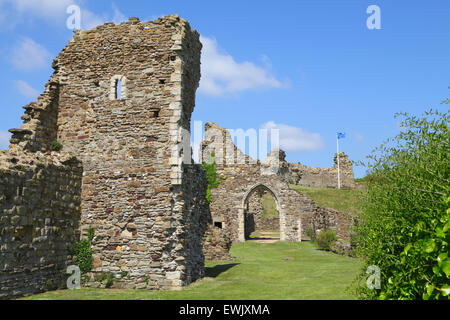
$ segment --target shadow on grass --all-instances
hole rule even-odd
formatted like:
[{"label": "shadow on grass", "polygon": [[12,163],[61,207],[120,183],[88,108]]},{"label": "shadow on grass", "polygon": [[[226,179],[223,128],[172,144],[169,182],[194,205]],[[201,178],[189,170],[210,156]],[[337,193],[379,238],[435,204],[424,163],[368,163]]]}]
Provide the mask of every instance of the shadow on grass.
[{"label": "shadow on grass", "polygon": [[265,237],[261,236],[259,237],[252,237],[246,238],[246,242],[248,240],[275,240],[280,241],[280,237]]},{"label": "shadow on grass", "polygon": [[235,266],[239,265],[239,263],[231,263],[229,264],[217,265],[213,267],[206,267],[205,274],[206,272],[206,277],[210,277],[214,278],[218,276],[222,273],[225,272]]}]

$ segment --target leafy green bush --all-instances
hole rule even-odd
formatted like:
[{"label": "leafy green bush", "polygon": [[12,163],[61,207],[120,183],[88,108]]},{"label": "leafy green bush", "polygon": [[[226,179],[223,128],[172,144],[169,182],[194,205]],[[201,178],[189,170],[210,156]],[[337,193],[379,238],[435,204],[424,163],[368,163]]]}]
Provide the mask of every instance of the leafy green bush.
[{"label": "leafy green bush", "polygon": [[54,142],[51,142],[51,146],[50,147],[52,151],[61,151],[63,147],[63,146],[60,142],[56,141],[52,141]]},{"label": "leafy green bush", "polygon": [[309,228],[305,230],[306,235],[310,238],[311,242],[313,242],[314,243],[316,239],[315,239],[316,237],[315,232],[311,229]]},{"label": "leafy green bush", "polygon": [[370,155],[368,165],[371,178],[367,180],[367,192],[364,202],[364,212],[356,228],[359,255],[366,258],[366,264],[360,276],[360,280],[365,279],[367,267],[373,265],[379,266],[381,273],[381,290],[368,290],[364,281],[360,281],[358,292],[361,298],[372,299],[448,299],[450,291],[450,260],[448,256],[450,239],[450,200],[449,196],[450,182],[450,137],[448,128],[449,114],[430,110],[421,119],[407,114],[397,114],[405,117],[401,124],[402,131],[394,139],[390,139]]},{"label": "leafy green bush", "polygon": [[105,287],[106,288],[111,288],[115,281],[114,275],[111,273],[109,273],[106,280]]},{"label": "leafy green bush", "polygon": [[337,240],[336,233],[336,231],[332,230],[324,230],[317,235],[315,242],[319,248],[323,250],[330,251],[334,244]]},{"label": "leafy green bush", "polygon": [[103,273],[98,274],[94,276],[94,280],[97,282],[102,282],[108,278],[108,275],[107,274],[102,272]]},{"label": "leafy green bush", "polygon": [[95,232],[93,228],[88,228],[88,238],[80,240],[76,247],[75,252],[75,262],[79,267],[81,272],[84,273],[88,272],[92,270],[93,256],[93,250],[91,249],[92,245],[92,241],[94,237],[94,232]]},{"label": "leafy green bush", "polygon": [[212,201],[211,196],[211,189],[216,188],[219,186],[222,181],[221,179],[217,179],[217,174],[215,164],[215,155],[213,152],[210,159],[207,163],[202,163],[202,167],[206,173],[208,183],[206,195],[206,199],[208,203],[209,205]]}]

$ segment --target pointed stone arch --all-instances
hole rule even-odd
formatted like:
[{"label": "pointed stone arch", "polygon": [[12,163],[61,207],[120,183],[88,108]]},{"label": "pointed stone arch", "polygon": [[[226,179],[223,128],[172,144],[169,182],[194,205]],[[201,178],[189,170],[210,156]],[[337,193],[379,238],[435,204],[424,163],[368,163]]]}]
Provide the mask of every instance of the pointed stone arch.
[{"label": "pointed stone arch", "polygon": [[264,182],[258,182],[250,187],[244,195],[242,199],[238,214],[239,226],[238,233],[239,241],[241,242],[245,241],[245,210],[246,204],[251,196],[257,189],[262,188],[267,191],[272,195],[274,199],[279,213],[280,227],[280,240],[284,241],[286,237],[285,234],[285,224],[286,218],[284,209],[279,200],[280,198],[278,190],[272,186],[271,186]]}]

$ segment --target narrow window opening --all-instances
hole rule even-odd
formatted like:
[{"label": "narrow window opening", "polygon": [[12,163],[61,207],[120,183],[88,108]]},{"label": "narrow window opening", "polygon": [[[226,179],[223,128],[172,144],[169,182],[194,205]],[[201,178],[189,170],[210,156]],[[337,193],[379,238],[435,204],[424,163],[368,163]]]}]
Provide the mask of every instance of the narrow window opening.
[{"label": "narrow window opening", "polygon": [[109,99],[112,100],[123,100],[127,99],[127,89],[126,91],[127,79],[122,75],[116,75],[111,78],[110,86]]},{"label": "narrow window opening", "polygon": [[116,100],[120,100],[122,98],[121,93],[122,95],[122,80],[116,80],[115,87],[115,98]]},{"label": "narrow window opening", "polygon": [[222,229],[222,222],[214,222],[214,227],[221,229]]},{"label": "narrow window opening", "polygon": [[158,118],[159,116],[159,112],[160,112],[158,109],[157,111],[153,111],[153,118]]}]

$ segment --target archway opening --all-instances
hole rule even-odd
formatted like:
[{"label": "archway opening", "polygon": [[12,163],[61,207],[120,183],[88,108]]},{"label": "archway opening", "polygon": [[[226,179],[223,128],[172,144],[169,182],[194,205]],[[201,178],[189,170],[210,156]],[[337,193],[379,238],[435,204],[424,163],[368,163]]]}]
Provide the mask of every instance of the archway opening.
[{"label": "archway opening", "polygon": [[249,192],[244,202],[244,232],[245,240],[256,240],[264,242],[274,242],[280,240],[280,215],[278,201],[274,193],[270,189],[263,185],[258,185]]}]

